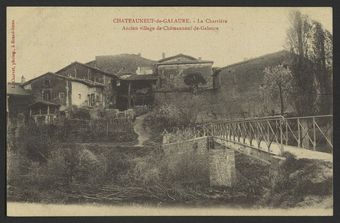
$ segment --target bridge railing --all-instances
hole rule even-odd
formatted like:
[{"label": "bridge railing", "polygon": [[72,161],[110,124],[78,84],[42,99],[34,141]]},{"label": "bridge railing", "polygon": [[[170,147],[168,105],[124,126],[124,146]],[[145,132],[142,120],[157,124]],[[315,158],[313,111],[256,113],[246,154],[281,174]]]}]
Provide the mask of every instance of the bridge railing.
[{"label": "bridge railing", "polygon": [[318,151],[327,152],[333,152],[333,115],[321,115],[319,116],[313,116],[299,117],[285,118],[284,129],[285,134],[284,137],[284,144]]},{"label": "bridge railing", "polygon": [[228,141],[246,145],[270,152],[278,148],[282,154],[285,146],[292,146],[314,150],[325,152],[332,152],[333,148],[333,139],[332,135],[333,131],[333,115],[323,115],[319,116],[296,117],[286,118],[282,116],[274,116],[257,118],[234,120],[220,121],[216,121],[183,128],[176,128],[167,134],[168,142],[180,141],[203,136],[213,136],[222,138]]}]

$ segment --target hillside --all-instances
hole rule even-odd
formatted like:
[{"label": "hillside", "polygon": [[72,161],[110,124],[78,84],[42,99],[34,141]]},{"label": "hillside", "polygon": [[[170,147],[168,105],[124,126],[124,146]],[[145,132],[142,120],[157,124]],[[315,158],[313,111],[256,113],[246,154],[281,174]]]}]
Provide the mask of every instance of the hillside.
[{"label": "hillside", "polygon": [[261,90],[261,85],[263,80],[264,74],[263,72],[266,67],[271,66],[275,66],[282,63],[289,65],[290,63],[290,53],[287,51],[280,51],[275,53],[269,54],[259,57],[227,66],[216,70],[219,74],[219,83],[220,87],[216,93],[216,100],[217,106],[220,105],[224,107],[215,109],[220,113],[227,113],[247,116],[266,115],[265,113],[272,110],[272,109],[277,110],[274,105],[266,105],[268,111],[263,111],[264,104],[263,97]]},{"label": "hillside", "polygon": [[96,59],[87,63],[87,65],[95,67],[109,73],[118,74],[135,73],[136,69],[139,67],[152,67],[156,62],[157,61],[150,60],[135,54],[120,54],[118,55],[114,55],[96,56]]},{"label": "hillside", "polygon": [[259,57],[245,61],[233,64],[219,69],[220,78],[222,84],[228,85],[232,84],[236,84],[237,90],[239,92],[249,91],[251,89],[255,90],[258,86],[253,85],[256,83],[261,83],[263,79],[263,70],[268,66],[273,66],[277,65],[281,63],[289,64],[289,59],[290,53],[287,51],[281,51],[269,54]]}]

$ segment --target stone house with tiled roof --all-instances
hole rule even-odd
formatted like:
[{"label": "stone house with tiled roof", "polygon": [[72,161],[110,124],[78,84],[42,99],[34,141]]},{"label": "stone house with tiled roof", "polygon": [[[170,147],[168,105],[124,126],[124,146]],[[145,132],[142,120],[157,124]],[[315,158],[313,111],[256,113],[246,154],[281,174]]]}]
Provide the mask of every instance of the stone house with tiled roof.
[{"label": "stone house with tiled roof", "polygon": [[212,69],[213,61],[203,60],[199,58],[198,59],[191,56],[186,55],[182,54],[177,55],[161,59],[155,65],[155,70],[158,76],[157,91],[188,91],[190,87],[185,84],[184,80],[185,76],[191,73],[199,73],[204,79],[206,83],[199,86],[204,89],[213,89],[213,73]]},{"label": "stone house with tiled roof", "polygon": [[115,75],[104,72],[100,70],[78,62],[74,62],[58,71],[54,73],[49,72],[26,82],[22,84],[23,88],[30,92],[36,101],[45,101],[58,104],[65,108],[73,106],[88,107],[107,107],[114,106],[116,99],[115,90],[117,78]]}]

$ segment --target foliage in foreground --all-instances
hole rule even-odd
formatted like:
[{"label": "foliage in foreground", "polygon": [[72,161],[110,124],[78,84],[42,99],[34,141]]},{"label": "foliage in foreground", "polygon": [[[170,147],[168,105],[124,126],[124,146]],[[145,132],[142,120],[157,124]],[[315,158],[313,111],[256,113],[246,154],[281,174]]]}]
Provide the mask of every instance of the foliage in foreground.
[{"label": "foliage in foreground", "polygon": [[87,202],[127,204],[132,203],[167,204],[214,205],[218,204],[241,205],[245,207],[252,207],[256,205],[275,207],[288,207],[303,206],[312,202],[316,203],[315,199],[319,197],[320,203],[323,198],[332,196],[332,169],[331,164],[308,161],[299,161],[289,157],[282,167],[282,176],[272,188],[268,173],[268,166],[258,161],[253,160],[240,154],[236,156],[236,164],[238,181],[235,187],[229,188],[222,187],[218,188],[209,186],[209,182],[195,177],[190,180],[191,175],[201,176],[205,174],[203,170],[196,168],[198,164],[202,165],[203,161],[195,162],[190,155],[181,157],[181,165],[176,165],[177,169],[169,169],[168,161],[161,150],[154,148],[143,148],[139,150],[135,148],[104,148],[76,146],[65,148],[58,148],[50,154],[47,162],[36,162],[18,153],[10,152],[8,156],[9,163],[8,182],[8,199],[14,201],[21,201],[55,203],[72,203]]},{"label": "foliage in foreground", "polygon": [[103,148],[99,149],[77,146],[66,148],[58,148],[50,154],[47,162],[35,162],[22,155],[13,152],[9,153],[8,194],[8,200],[37,202],[56,203],[92,202],[107,203],[147,203],[182,204],[186,203],[193,204],[209,203],[213,204],[234,203],[245,203],[256,200],[259,193],[251,193],[243,187],[239,186],[232,188],[209,188],[209,182],[199,177],[207,174],[203,168],[197,168],[202,162],[196,162],[190,154],[181,157],[181,163],[174,169],[169,169],[168,161],[161,150],[153,148],[136,151],[136,148]]}]

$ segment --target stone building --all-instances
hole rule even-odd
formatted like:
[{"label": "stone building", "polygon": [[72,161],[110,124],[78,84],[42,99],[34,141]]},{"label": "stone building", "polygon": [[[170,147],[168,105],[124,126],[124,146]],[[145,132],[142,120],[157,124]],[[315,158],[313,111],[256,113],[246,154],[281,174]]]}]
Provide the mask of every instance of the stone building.
[{"label": "stone building", "polygon": [[196,73],[200,74],[205,80],[205,84],[200,85],[200,88],[205,89],[213,89],[213,73],[212,68],[213,62],[199,59],[187,55],[181,54],[161,59],[155,65],[155,71],[158,76],[157,87],[157,91],[187,91],[190,87],[184,81],[186,75]]},{"label": "stone building", "polygon": [[110,74],[115,75],[120,79],[117,82],[117,91],[116,104],[115,108],[122,110],[133,108],[136,106],[148,106],[152,104],[154,98],[153,91],[157,78],[157,77],[154,71],[154,65],[157,61],[150,60],[141,56],[141,54],[121,54],[117,55],[112,55],[96,56],[94,60],[87,63],[90,66]]},{"label": "stone building", "polygon": [[71,84],[71,95],[72,95],[70,104],[78,106],[86,106],[93,107],[100,106],[108,108],[116,108],[117,94],[116,87],[118,78],[115,74],[108,73],[93,67],[77,62],[75,62],[67,66],[56,72],[56,74],[62,76],[67,77]]},{"label": "stone building", "polygon": [[22,85],[25,90],[30,91],[35,101],[45,101],[61,105],[65,108],[73,106],[82,107],[115,107],[117,94],[116,91],[116,85],[117,77],[99,70],[77,62],[71,64],[54,73],[49,72],[26,82]]}]

